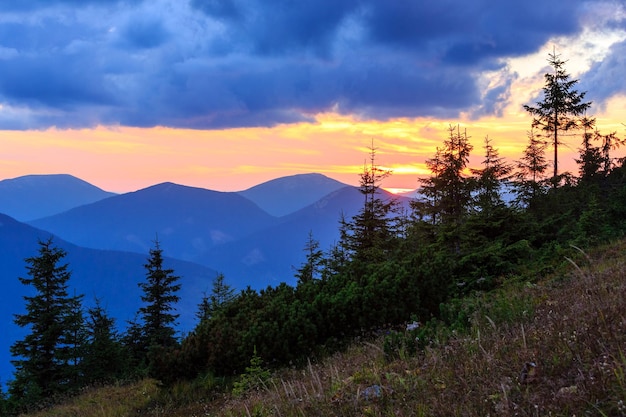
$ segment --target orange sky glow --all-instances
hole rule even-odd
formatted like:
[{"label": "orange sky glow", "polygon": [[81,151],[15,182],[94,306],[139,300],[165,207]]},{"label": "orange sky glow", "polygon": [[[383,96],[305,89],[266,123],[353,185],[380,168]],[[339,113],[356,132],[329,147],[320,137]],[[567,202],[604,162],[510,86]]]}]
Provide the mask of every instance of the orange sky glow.
[{"label": "orange sky glow", "polygon": [[[492,117],[474,120],[396,119],[384,122],[359,120],[353,117],[330,114],[315,115],[316,122],[280,125],[272,128],[242,128],[219,130],[198,130],[163,128],[98,127],[94,129],[29,131],[0,131],[3,150],[0,166],[0,178],[10,178],[30,174],[69,173],[106,190],[116,192],[134,191],[157,183],[168,181],[220,191],[238,191],[277,177],[303,173],[318,172],[346,183],[357,185],[360,173],[367,160],[372,138],[377,152],[377,163],[394,172],[383,184],[383,188],[405,190],[418,188],[418,178],[429,175],[425,162],[444,141],[449,126],[458,124],[466,130],[474,147],[470,164],[477,168],[480,164],[484,139],[487,134],[498,151],[511,162],[519,158],[526,144],[531,118],[522,112],[510,112],[501,117]],[[626,98],[619,97],[612,100],[603,112],[596,115],[599,127],[603,132],[616,131],[621,135],[626,129],[619,118],[626,108]],[[560,167],[576,173],[575,161],[580,134],[567,138],[560,152]],[[615,156],[624,154],[621,148],[615,152]]]}]

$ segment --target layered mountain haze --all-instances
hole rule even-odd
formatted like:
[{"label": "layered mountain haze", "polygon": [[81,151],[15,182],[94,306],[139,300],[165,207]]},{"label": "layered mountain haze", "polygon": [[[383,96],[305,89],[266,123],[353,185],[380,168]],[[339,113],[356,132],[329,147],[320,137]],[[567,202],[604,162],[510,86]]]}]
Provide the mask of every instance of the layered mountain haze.
[{"label": "layered mountain haze", "polygon": [[[304,174],[272,180],[242,192],[220,192],[169,183],[161,184],[78,207],[59,214],[29,222],[34,226],[51,232],[77,245],[98,249],[109,249],[147,253],[157,236],[166,255],[206,266],[224,273],[228,282],[236,288],[260,288],[281,282],[293,283],[294,269],[304,261],[303,249],[310,231],[325,250],[338,238],[338,223],[342,214],[348,218],[356,214],[364,201],[357,189],[319,174]],[[288,213],[281,217],[270,215],[266,210],[276,213]]]},{"label": "layered mountain haze", "polygon": [[166,255],[186,260],[193,260],[213,246],[236,240],[256,231],[269,227],[276,219],[245,198],[235,193],[220,192],[168,183],[163,183],[134,192],[124,194],[73,209],[57,215],[36,220],[29,224],[51,232],[78,245],[99,249],[113,249],[147,253],[157,237]]}]

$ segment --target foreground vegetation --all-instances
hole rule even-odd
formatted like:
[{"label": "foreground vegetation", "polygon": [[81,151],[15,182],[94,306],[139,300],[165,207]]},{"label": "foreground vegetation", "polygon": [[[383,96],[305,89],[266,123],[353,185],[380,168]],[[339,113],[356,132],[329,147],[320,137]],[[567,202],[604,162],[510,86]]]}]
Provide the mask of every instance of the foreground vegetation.
[{"label": "foreground vegetation", "polygon": [[[357,339],[347,348],[319,362],[295,368],[283,368],[252,382],[246,391],[233,393],[233,383],[208,377],[191,382],[177,383],[167,389],[157,389],[155,380],[147,380],[121,387],[111,387],[89,390],[66,404],[32,416],[209,416],[452,416],[515,415],[519,416],[626,415],[626,296],[626,242],[622,241],[597,250],[588,257],[573,249],[570,261],[564,260],[553,274],[537,282],[513,278],[499,290],[452,301],[445,306],[447,321],[425,323],[413,331],[401,330],[396,332],[407,344],[392,344],[393,334],[384,334],[369,340]],[[423,348],[410,355],[409,341],[423,344]]]}]

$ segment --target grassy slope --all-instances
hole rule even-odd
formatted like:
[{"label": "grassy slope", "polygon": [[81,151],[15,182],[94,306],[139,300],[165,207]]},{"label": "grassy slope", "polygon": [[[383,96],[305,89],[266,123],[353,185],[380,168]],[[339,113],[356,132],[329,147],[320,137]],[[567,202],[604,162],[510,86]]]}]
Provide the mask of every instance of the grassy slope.
[{"label": "grassy slope", "polygon": [[[598,251],[590,260],[582,256],[565,271],[535,284],[521,282],[509,283],[502,290],[463,301],[455,310],[470,325],[454,332],[442,329],[433,335],[431,345],[416,357],[407,357],[401,353],[393,360],[384,357],[382,339],[369,343],[356,343],[346,351],[305,369],[279,371],[261,388],[242,397],[211,393],[201,386],[211,384],[211,380],[174,386],[169,391],[155,394],[154,382],[144,381],[112,397],[106,393],[109,388],[86,393],[66,405],[35,416],[215,416],[333,416],[488,416],[591,415],[626,416],[626,241]],[[521,378],[525,363],[535,362],[534,374]],[[129,402],[124,406],[120,396]]]}]

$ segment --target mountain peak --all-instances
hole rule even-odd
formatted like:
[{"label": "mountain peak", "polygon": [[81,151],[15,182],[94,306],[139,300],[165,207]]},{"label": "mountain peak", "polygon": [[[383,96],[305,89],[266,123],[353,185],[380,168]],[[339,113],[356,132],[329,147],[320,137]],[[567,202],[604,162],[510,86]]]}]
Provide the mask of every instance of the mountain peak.
[{"label": "mountain peak", "polygon": [[298,174],[274,179],[240,192],[239,194],[249,199],[270,214],[279,217],[292,213],[302,208],[314,203],[328,194],[346,186],[345,184],[318,173],[309,173],[307,174]]},{"label": "mountain peak", "polygon": [[91,203],[115,195],[114,193],[107,192],[83,180],[68,174],[51,174],[47,175],[28,175],[0,181],[0,211],[20,221],[27,221],[62,212],[77,206]]}]

